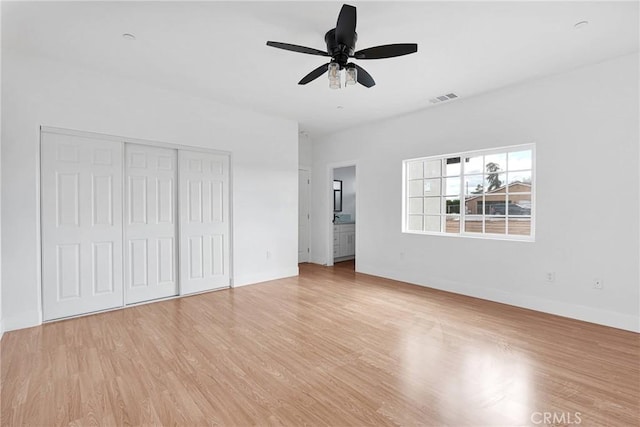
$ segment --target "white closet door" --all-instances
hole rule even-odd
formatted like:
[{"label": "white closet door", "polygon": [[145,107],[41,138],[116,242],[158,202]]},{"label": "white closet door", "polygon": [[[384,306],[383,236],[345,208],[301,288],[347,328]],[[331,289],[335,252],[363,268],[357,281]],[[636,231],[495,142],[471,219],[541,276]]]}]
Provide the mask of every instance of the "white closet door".
[{"label": "white closet door", "polygon": [[309,261],[309,234],[310,230],[309,205],[309,171],[305,170],[299,169],[299,207],[298,230],[298,262],[300,263]]},{"label": "white closet door", "polygon": [[180,250],[180,283],[181,295],[229,286],[230,244],[229,175],[229,157],[225,155],[216,155],[208,153],[183,150],[179,150],[179,174]]},{"label": "white closet door", "polygon": [[117,142],[43,132],[41,153],[42,268],[44,321],[117,307],[123,305],[122,261],[122,144]]},{"label": "white closet door", "polygon": [[125,302],[129,304],[177,295],[176,264],[176,196],[177,154],[176,150],[133,144],[126,144],[125,151],[126,164],[125,253]]}]

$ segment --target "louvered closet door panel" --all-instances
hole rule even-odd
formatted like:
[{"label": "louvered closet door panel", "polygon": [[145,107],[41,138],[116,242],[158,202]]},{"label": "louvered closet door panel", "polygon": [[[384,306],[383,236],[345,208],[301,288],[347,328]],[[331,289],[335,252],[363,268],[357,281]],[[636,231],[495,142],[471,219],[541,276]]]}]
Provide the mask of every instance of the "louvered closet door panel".
[{"label": "louvered closet door panel", "polygon": [[123,305],[122,231],[122,143],[46,132],[42,132],[41,162],[42,264],[43,302],[44,321],[117,307]]},{"label": "louvered closet door panel", "polygon": [[229,174],[229,156],[184,150],[179,150],[179,173],[180,249],[180,283],[181,295],[229,286],[230,245]]},{"label": "louvered closet door panel", "polygon": [[177,295],[177,279],[176,232],[177,228],[176,205],[177,150],[134,144],[126,144],[125,150],[126,174],[125,243],[125,301],[129,304]]}]

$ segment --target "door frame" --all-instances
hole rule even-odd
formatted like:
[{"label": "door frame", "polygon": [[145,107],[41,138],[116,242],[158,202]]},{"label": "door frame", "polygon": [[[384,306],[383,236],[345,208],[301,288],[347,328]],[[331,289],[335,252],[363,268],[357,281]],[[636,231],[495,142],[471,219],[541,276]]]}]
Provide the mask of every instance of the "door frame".
[{"label": "door frame", "polygon": [[[298,166],[298,172],[301,170],[308,172],[308,178],[309,182],[307,202],[307,209],[309,217],[307,223],[307,237],[308,249],[307,262],[311,262],[311,255],[310,251],[311,247],[311,221],[310,217],[311,211],[311,186],[310,182],[311,178],[311,168],[307,166]],[[300,207],[300,202],[298,199],[298,210]],[[299,223],[298,225],[298,231],[299,229]]]},{"label": "door frame", "polygon": [[[42,165],[43,161],[42,154],[43,133],[51,133],[72,136],[99,139],[122,144],[123,182],[126,177],[125,164],[126,160],[124,147],[128,143],[180,150],[186,150],[228,156],[229,162],[229,288],[234,288],[233,248],[233,155],[231,151],[212,149],[203,147],[135,138],[125,137],[108,134],[41,125],[38,134],[37,205],[38,212],[37,233],[38,237],[37,246],[37,288],[39,307],[38,306],[40,324],[89,315],[97,313],[122,309],[139,305],[190,296],[196,294],[182,295],[180,282],[178,280],[178,295],[154,300],[135,303],[127,305],[123,294],[122,305],[114,308],[47,321],[43,321],[44,306],[43,293],[43,268],[42,223],[43,219],[42,204]],[[125,194],[123,190],[122,195],[123,210],[122,214],[124,219]],[[177,190],[176,199],[177,210],[179,207],[180,195]],[[176,272],[180,272],[179,256],[176,260]],[[180,227],[178,226],[176,232],[176,239],[180,239]],[[125,228],[123,224],[122,236],[124,245],[125,239]],[[123,267],[123,281],[126,273]],[[175,172],[179,174],[179,164]],[[211,291],[219,290],[225,288],[219,288]]]},{"label": "door frame", "polygon": [[[335,162],[327,164],[325,179],[326,186],[325,197],[326,202],[325,213],[321,219],[327,225],[323,227],[325,238],[325,247],[327,259],[325,266],[334,266],[333,249],[334,245],[333,240],[333,217],[334,213],[333,208],[333,191],[334,169],[351,166],[355,166],[355,185],[356,203],[355,201],[356,212],[360,212],[358,195],[359,191],[359,181],[358,177],[359,163],[358,159],[349,161]],[[358,261],[357,253],[358,249],[357,241],[358,237],[359,222],[356,219],[355,226],[356,231],[355,250],[356,254],[355,259],[355,270],[358,271],[357,265]]]}]

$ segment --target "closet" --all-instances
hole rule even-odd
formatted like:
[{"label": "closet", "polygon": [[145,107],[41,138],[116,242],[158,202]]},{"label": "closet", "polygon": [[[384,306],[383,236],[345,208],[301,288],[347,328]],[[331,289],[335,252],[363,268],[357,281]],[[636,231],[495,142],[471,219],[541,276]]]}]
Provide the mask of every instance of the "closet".
[{"label": "closet", "polygon": [[214,152],[112,137],[44,127],[41,133],[41,227],[43,315],[45,321],[120,307],[131,304],[227,287],[230,283],[230,244],[229,155]]}]

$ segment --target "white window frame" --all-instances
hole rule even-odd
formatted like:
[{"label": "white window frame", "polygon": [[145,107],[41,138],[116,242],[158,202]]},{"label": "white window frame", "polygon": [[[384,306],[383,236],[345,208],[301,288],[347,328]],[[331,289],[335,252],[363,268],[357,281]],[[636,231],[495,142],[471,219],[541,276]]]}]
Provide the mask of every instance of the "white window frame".
[{"label": "white window frame", "polygon": [[[536,198],[536,147],[535,143],[524,144],[469,151],[432,156],[415,158],[403,160],[402,169],[402,233],[482,239],[534,242],[535,238],[536,211],[537,207]],[[508,218],[505,214],[505,234],[485,233],[484,226],[487,213],[483,211],[483,232],[466,232],[464,228],[466,213],[465,193],[464,189],[465,171],[465,157],[476,157],[482,155],[499,154],[526,150],[531,150],[531,214],[530,235],[508,234]],[[440,231],[425,231],[409,230],[408,223],[409,218],[408,207],[409,201],[408,188],[407,165],[412,162],[434,160],[443,160],[460,156],[460,188],[459,192],[460,208],[459,218],[460,226],[459,232],[446,232],[446,200],[445,183],[446,171],[442,169],[439,177],[441,186],[439,196],[441,198]],[[502,173],[512,172],[517,170],[509,170],[507,164]],[[423,214],[423,218],[428,215]]]}]

